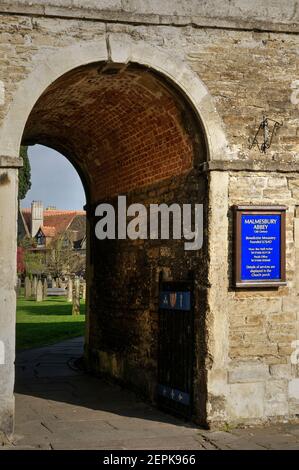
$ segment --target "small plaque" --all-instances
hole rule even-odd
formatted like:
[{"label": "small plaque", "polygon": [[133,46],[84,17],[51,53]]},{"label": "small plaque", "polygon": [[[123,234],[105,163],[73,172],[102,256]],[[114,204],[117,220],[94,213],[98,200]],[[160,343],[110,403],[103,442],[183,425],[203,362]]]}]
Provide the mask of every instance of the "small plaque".
[{"label": "small plaque", "polygon": [[285,222],[286,206],[235,206],[235,287],[270,287],[284,285],[286,284],[285,262]]},{"label": "small plaque", "polygon": [[180,310],[189,311],[191,308],[191,293],[188,291],[161,291],[160,294],[160,309],[175,310]]}]

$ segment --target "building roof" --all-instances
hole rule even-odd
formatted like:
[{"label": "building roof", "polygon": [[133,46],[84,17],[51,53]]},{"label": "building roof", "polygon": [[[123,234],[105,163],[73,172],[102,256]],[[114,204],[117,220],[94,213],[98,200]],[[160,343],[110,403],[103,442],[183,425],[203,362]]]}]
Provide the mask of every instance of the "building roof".
[{"label": "building roof", "polygon": [[[66,231],[70,226],[76,217],[84,217],[84,220],[86,215],[85,211],[58,210],[43,210],[43,226],[41,227],[43,234],[47,237],[54,237],[58,236]],[[31,231],[31,208],[22,208],[21,213],[27,229],[30,234]],[[82,229],[82,238],[85,233],[85,223]]]},{"label": "building roof", "polygon": [[56,233],[56,228],[53,226],[43,226],[45,225],[41,226],[41,231],[43,232],[44,236],[49,237],[55,237]]}]

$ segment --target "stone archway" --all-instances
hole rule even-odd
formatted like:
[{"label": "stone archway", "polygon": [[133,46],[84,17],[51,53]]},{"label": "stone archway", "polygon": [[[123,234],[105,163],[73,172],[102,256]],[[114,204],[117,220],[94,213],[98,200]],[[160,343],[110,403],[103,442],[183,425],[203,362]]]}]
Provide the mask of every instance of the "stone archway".
[{"label": "stone archway", "polygon": [[[195,170],[200,162],[227,158],[227,145],[220,118],[217,114],[211,98],[202,82],[186,65],[143,43],[128,42],[112,34],[106,42],[74,46],[55,53],[44,59],[23,82],[15,94],[3,126],[0,130],[2,163],[9,182],[1,204],[2,215],[9,220],[3,236],[5,249],[1,258],[9,268],[6,277],[4,300],[7,306],[8,320],[3,331],[6,356],[6,371],[2,378],[7,384],[2,407],[4,411],[1,427],[8,432],[12,429],[13,417],[13,364],[14,358],[15,272],[14,265],[15,241],[11,236],[15,229],[16,211],[16,168],[20,163],[17,158],[20,143],[39,142],[53,147],[62,152],[76,164],[90,193],[89,208],[91,214],[95,204],[105,198],[113,199],[119,191],[130,192],[131,202],[140,197],[148,204],[151,200],[151,191],[162,192],[165,203],[181,196],[185,201],[192,194],[193,201],[203,202],[207,195],[206,181]],[[132,162],[129,166],[134,180],[128,183],[128,175],[119,173],[115,184],[115,167],[107,181],[107,176],[93,177],[103,166],[109,169],[111,153],[111,143],[115,144],[114,136],[110,136],[105,144],[105,133],[99,133],[97,143],[84,163],[80,157],[86,149],[86,129],[96,125],[85,118],[86,126],[72,138],[72,145],[68,140],[69,130],[74,123],[73,115],[80,112],[80,99],[84,94],[84,83],[95,82],[97,75],[101,77],[103,91],[106,79],[109,94],[106,109],[113,96],[113,86],[108,85],[111,77],[124,81],[123,87],[128,89],[131,79],[149,96],[148,104],[154,101],[155,108],[162,102],[160,109],[160,122],[169,119],[166,130],[168,151],[177,145],[180,150],[173,160],[171,152],[163,169],[163,178],[159,178],[159,163],[151,158],[153,154],[142,147],[142,143],[151,141],[153,134],[147,132],[149,126],[145,125],[144,132],[140,134],[141,147],[136,146],[131,153]],[[148,359],[148,371],[138,385],[148,396],[153,397],[153,381],[154,368],[152,364],[155,344],[150,344],[151,327],[144,329],[142,334],[134,344],[135,352],[130,350],[126,361],[120,360],[124,350],[115,351],[115,341],[106,335],[107,342],[102,350],[99,345],[106,333],[107,321],[95,320],[97,307],[104,308],[95,293],[95,283],[104,280],[96,271],[94,254],[90,257],[89,325],[87,347],[88,360],[91,368],[109,373],[122,380],[132,382],[131,377],[140,371],[139,365]],[[160,265],[148,246],[144,257],[137,248],[134,265],[129,265],[129,271],[133,272],[129,282],[139,285],[142,262],[147,264],[148,277],[142,291],[151,290],[151,297],[147,298],[144,313],[139,315],[138,325],[150,325],[157,292],[154,285]],[[206,311],[206,286],[203,280],[208,273],[207,254],[196,260],[185,260],[180,247],[177,252],[178,264],[173,261],[171,254],[166,255],[161,267],[171,276],[178,270],[180,277],[186,277],[189,272],[196,272],[203,285],[199,285],[204,298],[200,311]],[[205,338],[201,337],[196,339],[201,348],[197,348],[197,368],[199,373],[195,380],[198,391],[197,397],[198,419],[203,420],[206,396],[206,388],[204,366]],[[128,263],[134,247],[122,250],[116,244],[112,249],[113,261]],[[139,161],[134,160],[134,153],[144,150],[144,170],[146,177],[142,179],[138,171]],[[127,305],[140,302],[138,296],[129,297],[128,285],[124,284],[127,294]],[[69,113],[54,117],[54,109],[65,108],[68,99]],[[112,286],[117,289],[125,282],[120,276],[120,269],[113,272],[119,283]],[[177,181],[170,197],[165,188],[172,179]],[[91,221],[89,253],[96,249],[92,234],[93,225]],[[146,334],[148,336],[140,358],[136,352]],[[95,152],[100,144],[104,159],[98,161]],[[125,333],[124,318],[118,322],[117,327],[121,333]],[[141,95],[136,94],[134,106],[141,105]],[[193,124],[186,126],[182,117],[183,112],[188,114],[187,121]],[[96,336],[90,327],[99,327],[100,334]],[[85,102],[92,99],[90,89],[84,98]],[[58,96],[63,87],[71,93]],[[121,143],[125,138],[125,132],[117,136]],[[106,184],[109,189],[108,193],[99,191]],[[159,119],[153,127],[154,131],[159,129]],[[67,120],[67,126],[63,127],[61,117]],[[140,112],[145,113],[146,99]],[[204,268],[198,270],[200,260]],[[118,98],[111,106],[117,107]],[[118,152],[120,159],[122,151],[121,145]],[[85,138],[85,147],[79,147]],[[171,135],[171,128],[175,129],[175,135]],[[205,321],[197,317],[198,324]],[[10,210],[5,204],[8,200],[10,204]],[[146,119],[155,119],[153,114]],[[128,104],[125,115],[130,111]],[[157,247],[160,254],[163,247]],[[97,112],[96,119],[102,117]],[[105,92],[101,99],[105,101]],[[91,136],[94,143],[95,134]],[[106,131],[110,125],[108,121]]]},{"label": "stone archway", "polygon": [[16,157],[22,137],[23,132],[28,116],[36,101],[46,88],[58,78],[74,68],[96,62],[107,61],[122,64],[133,62],[143,65],[159,72],[168,79],[185,95],[199,118],[204,129],[207,142],[208,160],[228,160],[228,145],[224,130],[224,126],[214,104],[213,99],[203,82],[185,63],[171,55],[142,41],[135,42],[128,38],[115,34],[110,34],[105,40],[84,44],[72,45],[48,54],[48,58],[38,53],[35,59],[37,65],[25,80],[21,82],[14,96],[3,125],[0,129],[0,151],[1,155]]}]

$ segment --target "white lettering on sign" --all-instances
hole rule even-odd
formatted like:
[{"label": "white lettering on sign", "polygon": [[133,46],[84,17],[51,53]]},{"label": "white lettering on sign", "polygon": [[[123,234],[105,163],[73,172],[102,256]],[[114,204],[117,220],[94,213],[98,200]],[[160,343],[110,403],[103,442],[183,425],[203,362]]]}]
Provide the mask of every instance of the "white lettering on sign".
[{"label": "white lettering on sign", "polygon": [[0,106],[4,105],[5,101],[5,89],[4,82],[2,81],[0,81]]},{"label": "white lettering on sign", "polygon": [[6,364],[5,363],[5,347],[3,341],[0,341],[0,365]]}]

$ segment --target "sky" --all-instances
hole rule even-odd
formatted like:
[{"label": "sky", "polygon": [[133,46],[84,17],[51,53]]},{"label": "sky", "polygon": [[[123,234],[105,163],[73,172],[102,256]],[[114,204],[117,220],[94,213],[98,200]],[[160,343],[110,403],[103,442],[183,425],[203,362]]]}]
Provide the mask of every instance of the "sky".
[{"label": "sky", "polygon": [[31,181],[32,185],[25,198],[21,202],[21,207],[30,207],[33,200],[38,200],[42,201],[45,208],[48,206],[56,206],[57,209],[72,210],[82,210],[85,203],[85,193],[80,178],[72,165],[64,156],[49,148],[40,145],[28,146],[28,153],[31,166]]}]

